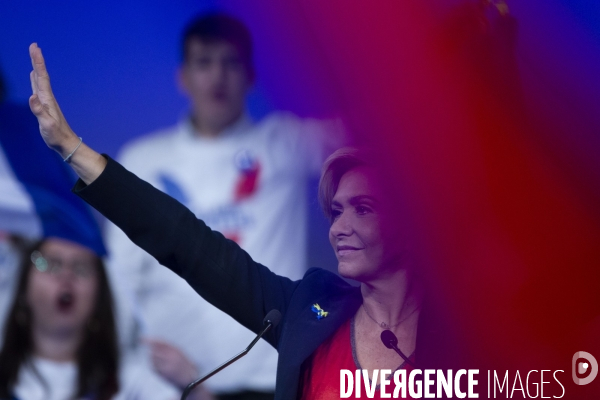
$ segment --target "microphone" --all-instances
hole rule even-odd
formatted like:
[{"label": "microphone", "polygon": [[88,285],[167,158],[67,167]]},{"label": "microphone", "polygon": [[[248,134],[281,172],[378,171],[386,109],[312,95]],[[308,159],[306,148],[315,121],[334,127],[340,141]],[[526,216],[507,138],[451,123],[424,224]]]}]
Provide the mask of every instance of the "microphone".
[{"label": "microphone", "polygon": [[282,315],[278,310],[274,309],[267,314],[263,320],[263,329],[258,334],[254,340],[249,344],[247,348],[203,377],[196,380],[189,384],[182,393],[181,400],[185,400],[191,391],[197,386],[239,359],[246,355],[259,340],[266,333],[272,328],[276,327],[279,323],[281,321]]},{"label": "microphone", "polygon": [[390,330],[384,330],[381,334],[381,340],[387,348],[395,350],[397,354],[399,354],[403,360],[417,369],[417,365],[408,358],[404,354],[397,346],[398,340],[394,333]]}]

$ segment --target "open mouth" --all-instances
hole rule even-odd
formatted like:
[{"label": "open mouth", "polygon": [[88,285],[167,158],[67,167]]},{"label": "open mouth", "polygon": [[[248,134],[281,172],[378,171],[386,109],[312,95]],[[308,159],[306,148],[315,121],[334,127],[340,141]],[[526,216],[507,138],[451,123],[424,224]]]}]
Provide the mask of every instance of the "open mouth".
[{"label": "open mouth", "polygon": [[67,312],[71,310],[73,308],[75,300],[73,294],[69,292],[64,292],[58,297],[57,304],[58,309],[62,312]]},{"label": "open mouth", "polygon": [[215,90],[214,92],[213,90],[212,96],[213,100],[219,102],[226,102],[228,99],[228,95],[226,91],[224,90]]}]

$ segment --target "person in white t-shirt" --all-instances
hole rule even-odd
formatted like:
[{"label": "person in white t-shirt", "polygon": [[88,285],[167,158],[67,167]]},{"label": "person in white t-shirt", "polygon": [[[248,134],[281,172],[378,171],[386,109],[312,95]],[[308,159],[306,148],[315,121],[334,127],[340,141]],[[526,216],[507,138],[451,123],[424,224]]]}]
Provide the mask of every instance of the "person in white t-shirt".
[{"label": "person in white t-shirt", "polygon": [[[19,257],[15,245],[13,245],[11,235],[0,230],[0,332],[2,332],[13,295],[14,290],[16,273],[19,262]],[[2,345],[2,335],[0,335],[0,348]]]},{"label": "person in white t-shirt", "polygon": [[[308,209],[306,189],[309,178],[318,175],[323,160],[343,142],[343,130],[340,122],[299,118],[289,113],[273,113],[255,123],[245,112],[245,98],[254,80],[251,38],[247,28],[238,20],[224,14],[209,14],[192,21],[183,34],[183,59],[179,74],[180,85],[190,100],[191,112],[175,126],[140,138],[125,147],[119,158],[123,165],[146,181],[180,201],[212,227],[238,243],[257,261],[269,266],[278,274],[300,280],[306,269]],[[141,323],[140,330],[151,350],[156,370],[163,376],[182,388],[195,378],[222,363],[242,349],[253,339],[254,335],[202,299],[179,277],[159,265],[155,260],[129,241],[119,229],[112,225],[107,229],[107,241],[112,259],[112,267],[119,271],[120,282],[132,291],[137,302]],[[273,399],[278,353],[262,340],[248,355],[207,381],[206,386],[221,399]]]},{"label": "person in white t-shirt", "polygon": [[4,329],[3,344],[0,354],[0,398],[24,400],[65,400],[69,399],[122,400],[135,398],[155,400],[173,400],[179,398],[179,391],[156,375],[139,360],[121,359],[113,313],[111,293],[102,260],[89,248],[65,239],[51,237],[37,243],[22,258],[21,268],[18,272],[13,302],[9,310]]}]

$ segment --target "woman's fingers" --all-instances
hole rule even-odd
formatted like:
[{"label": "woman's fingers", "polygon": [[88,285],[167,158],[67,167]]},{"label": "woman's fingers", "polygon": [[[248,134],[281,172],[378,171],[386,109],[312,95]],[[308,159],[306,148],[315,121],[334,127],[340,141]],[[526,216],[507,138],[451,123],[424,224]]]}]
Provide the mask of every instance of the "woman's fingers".
[{"label": "woman's fingers", "polygon": [[29,49],[33,70],[30,74],[30,78],[33,96],[37,96],[29,104],[36,107],[31,109],[37,117],[41,116],[59,120],[61,115],[58,105],[55,100],[52,93],[49,77],[41,50],[36,43],[32,43]]},{"label": "woman's fingers", "polygon": [[29,49],[34,75],[33,81],[35,85],[35,89],[37,89],[33,92],[39,95],[46,95],[50,98],[52,97],[52,93],[49,76],[46,67],[44,59],[42,53],[41,49],[37,46],[37,42],[30,45]]},{"label": "woman's fingers", "polygon": [[32,94],[37,94],[37,86],[35,80],[36,79],[35,75],[35,71],[32,70],[30,73],[30,80],[32,92]]},{"label": "woman's fingers", "polygon": [[75,143],[78,139],[69,127],[60,110],[60,108],[54,97],[51,89],[50,80],[41,50],[35,42],[29,46],[29,52],[33,68],[33,70],[30,74],[30,80],[33,93],[29,100],[30,107],[34,115],[37,117],[42,137],[48,146],[59,152],[63,156],[75,146]]},{"label": "woman's fingers", "polygon": [[29,104],[30,108],[36,117],[40,117],[43,111],[43,107],[41,102],[37,93],[38,93],[36,81],[36,76],[35,71],[32,70],[30,73],[30,79],[32,91],[32,94],[29,99]]},{"label": "woman's fingers", "polygon": [[29,97],[29,106],[33,113],[36,117],[40,117],[43,111],[43,107],[36,93]]}]

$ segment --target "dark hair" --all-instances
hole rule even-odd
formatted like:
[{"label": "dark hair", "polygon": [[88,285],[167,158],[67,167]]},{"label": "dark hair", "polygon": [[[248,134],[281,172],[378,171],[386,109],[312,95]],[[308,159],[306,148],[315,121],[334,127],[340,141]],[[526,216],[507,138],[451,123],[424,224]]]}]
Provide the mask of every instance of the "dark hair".
[{"label": "dark hair", "polygon": [[244,23],[237,19],[229,15],[221,13],[203,14],[189,22],[183,32],[181,46],[182,44],[182,61],[185,62],[188,56],[188,48],[190,40],[195,38],[205,43],[212,43],[221,41],[225,41],[232,44],[238,49],[241,59],[245,66],[249,77],[254,79],[253,52],[252,40],[250,32]]},{"label": "dark hair", "polygon": [[[109,400],[118,392],[119,388],[117,373],[119,361],[118,345],[113,308],[112,296],[102,258],[96,256],[95,261],[98,274],[98,289],[96,303],[82,342],[77,352],[78,382],[76,397],[81,398],[93,394],[95,400]],[[10,398],[12,390],[16,384],[20,367],[28,362],[33,350],[33,345],[31,321],[32,314],[26,300],[27,283],[32,264],[30,260],[30,255],[33,251],[41,249],[47,238],[23,251],[20,269],[15,296],[5,324],[3,346],[0,352],[0,398]]]}]

